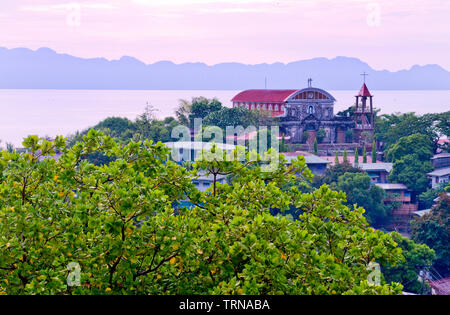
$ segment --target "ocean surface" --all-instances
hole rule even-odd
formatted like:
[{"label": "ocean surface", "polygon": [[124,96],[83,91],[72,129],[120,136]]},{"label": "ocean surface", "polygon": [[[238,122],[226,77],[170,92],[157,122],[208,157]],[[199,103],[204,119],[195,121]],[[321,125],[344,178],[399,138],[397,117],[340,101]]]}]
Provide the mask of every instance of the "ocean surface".
[{"label": "ocean surface", "polygon": [[[0,146],[4,147],[7,142],[20,147],[23,138],[29,135],[50,136],[61,135],[66,136],[93,126],[107,117],[126,117],[133,120],[144,111],[148,102],[157,110],[155,114],[160,118],[174,115],[180,99],[189,100],[193,97],[202,96],[209,98],[217,97],[225,106],[231,106],[231,99],[240,91],[185,90],[181,91],[171,90],[158,91],[154,90],[145,91],[125,90],[0,90]],[[441,112],[450,110],[450,91],[371,91],[374,96],[375,107],[388,114],[396,112],[413,112],[420,114]],[[354,97],[358,91],[329,91],[337,100],[335,107],[335,113],[345,109],[354,104]]]}]

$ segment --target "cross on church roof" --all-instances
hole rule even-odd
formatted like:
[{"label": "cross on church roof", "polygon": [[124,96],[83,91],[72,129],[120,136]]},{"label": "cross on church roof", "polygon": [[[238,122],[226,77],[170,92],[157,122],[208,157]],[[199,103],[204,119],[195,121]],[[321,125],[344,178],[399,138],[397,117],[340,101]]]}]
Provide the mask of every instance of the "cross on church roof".
[{"label": "cross on church roof", "polygon": [[364,84],[366,81],[366,76],[369,76],[369,73],[368,75],[365,71],[363,74],[360,75],[364,77]]},{"label": "cross on church roof", "polygon": [[312,83],[313,79],[311,78],[309,78],[308,81],[308,87],[312,87]]}]

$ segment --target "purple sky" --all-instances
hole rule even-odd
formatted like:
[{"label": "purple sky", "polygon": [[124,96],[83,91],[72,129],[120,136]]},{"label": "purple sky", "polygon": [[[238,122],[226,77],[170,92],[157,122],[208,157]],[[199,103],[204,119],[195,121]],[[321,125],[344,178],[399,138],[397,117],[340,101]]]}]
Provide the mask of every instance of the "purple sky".
[{"label": "purple sky", "polygon": [[2,0],[0,15],[0,45],[10,48],[25,47],[35,49],[45,46],[60,52],[83,57],[105,57],[109,59],[117,59],[124,55],[133,56],[149,64],[161,60],[171,60],[177,63],[198,61],[210,64],[233,61],[252,64],[261,63],[286,62],[317,57],[347,56],[360,58],[376,69],[400,70],[416,64],[439,64],[450,71],[450,0],[221,0],[80,0],[76,1],[54,0]]}]

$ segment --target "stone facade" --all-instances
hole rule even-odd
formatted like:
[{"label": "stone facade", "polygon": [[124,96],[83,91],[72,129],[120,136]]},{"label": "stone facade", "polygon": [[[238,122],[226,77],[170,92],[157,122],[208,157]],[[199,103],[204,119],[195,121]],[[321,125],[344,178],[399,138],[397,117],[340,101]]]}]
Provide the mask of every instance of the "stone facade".
[{"label": "stone facade", "polygon": [[334,107],[335,99],[332,95],[325,91],[317,88],[310,87],[299,91],[292,95],[286,102],[286,112],[281,118],[281,127],[286,134],[290,137],[292,143],[300,143],[305,140],[304,133],[308,131],[309,139],[313,140],[316,137],[319,130],[324,129],[326,136],[321,143],[346,143],[346,131],[354,129],[354,122],[351,118],[334,116]]}]

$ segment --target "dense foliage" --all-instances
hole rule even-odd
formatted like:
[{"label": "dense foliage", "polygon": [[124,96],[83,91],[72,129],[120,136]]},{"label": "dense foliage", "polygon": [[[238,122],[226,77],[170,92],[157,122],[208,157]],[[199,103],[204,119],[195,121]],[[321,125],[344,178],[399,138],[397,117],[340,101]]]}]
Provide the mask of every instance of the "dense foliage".
[{"label": "dense foliage", "polygon": [[419,275],[422,270],[428,270],[431,265],[432,265],[435,258],[435,253],[427,246],[422,244],[418,244],[404,237],[397,233],[393,233],[393,237],[396,242],[402,249],[402,254],[405,259],[395,266],[386,265],[382,266],[383,274],[385,277],[387,283],[394,282],[402,283],[405,291],[418,294],[423,294],[428,292],[429,288],[426,283],[419,281]]},{"label": "dense foliage", "polygon": [[419,195],[419,199],[421,207],[421,208],[426,209],[431,209],[435,203],[435,201],[441,193],[445,192],[447,190],[446,189],[450,188],[450,184],[444,185],[446,184],[442,184],[435,189],[431,189],[431,188],[424,192]]},{"label": "dense foliage", "polygon": [[[331,190],[325,185],[310,193],[302,193],[294,185],[288,190],[282,188],[301,177],[310,181],[311,174],[301,156],[288,167],[280,163],[268,171],[260,163],[223,160],[223,154],[214,147],[208,155],[211,159],[198,161],[190,171],[168,160],[168,150],[163,145],[131,140],[127,145],[120,145],[110,137],[92,130],[70,149],[61,137],[52,142],[32,136],[23,141],[28,153],[24,154],[0,152],[0,292],[8,294],[309,294],[398,294],[402,287],[396,284],[369,285],[368,280],[370,262],[378,261],[382,264],[394,264],[402,259],[401,251],[391,235],[370,228],[363,216],[364,209],[344,206],[345,194]],[[234,175],[232,183],[223,185],[216,183],[204,194],[193,187],[192,181],[202,170],[215,178],[220,174]],[[271,209],[285,210],[295,206],[302,213],[298,221],[270,214]],[[73,274],[68,265],[73,262],[79,264],[81,273],[80,286],[69,287],[65,279]],[[89,163],[84,157],[94,151],[113,158],[109,164],[100,166]],[[173,209],[179,200],[189,200],[193,207]],[[57,149],[64,153],[58,160],[44,157],[54,154]],[[278,156],[269,154],[269,160]],[[247,161],[254,160],[247,154]]]},{"label": "dense foliage", "polygon": [[415,134],[400,138],[397,142],[390,147],[386,154],[388,160],[394,162],[400,160],[408,155],[415,155],[415,158],[421,161],[429,161],[433,155],[433,143],[426,135],[420,134]]},{"label": "dense foliage", "polygon": [[336,186],[337,190],[345,192],[347,197],[347,201],[346,203],[348,206],[357,205],[362,207],[367,210],[365,215],[371,225],[379,227],[381,225],[385,222],[391,209],[384,204],[383,200],[385,199],[386,195],[383,189],[371,184],[370,176],[366,173],[352,173],[348,172],[338,178],[338,181]]},{"label": "dense foliage", "polygon": [[443,193],[440,197],[438,204],[433,208],[431,213],[413,221],[411,225],[412,227],[412,231],[411,236],[414,241],[427,245],[435,251],[436,255],[436,260],[433,267],[442,275],[446,276],[450,276],[450,195]]},{"label": "dense foliage", "polygon": [[[96,130],[101,131],[119,141],[120,143],[125,144],[134,139],[147,139],[152,140],[155,142],[161,141],[162,142],[168,142],[172,140],[171,135],[171,130],[179,124],[173,117],[169,117],[162,120],[151,118],[144,113],[133,122],[126,118],[113,117],[107,118],[91,128]],[[87,134],[90,129],[87,129],[83,131],[75,133],[69,140],[69,145],[74,145],[81,140]]]},{"label": "dense foliage", "polygon": [[324,184],[330,185],[332,186],[338,182],[339,177],[347,173],[363,173],[362,169],[353,166],[349,163],[339,163],[338,157],[338,153],[336,153],[335,160],[336,164],[327,168],[326,172],[322,177],[318,177],[314,179],[316,188]]},{"label": "dense foliage", "polygon": [[426,191],[429,185],[429,179],[427,174],[433,170],[433,166],[430,160],[434,154],[433,147],[433,143],[427,135],[423,134],[413,134],[413,135],[402,137],[394,144],[390,146],[386,154],[387,159],[394,163],[392,172],[390,175],[389,180],[393,182],[406,184],[408,188],[418,193]]},{"label": "dense foliage", "polygon": [[427,178],[427,173],[433,171],[433,164],[429,161],[420,161],[415,154],[408,154],[399,160],[395,161],[393,165],[393,169],[388,178],[390,182],[395,183],[401,183],[405,184],[408,188],[416,192],[420,193],[426,191],[429,185],[430,181],[428,177]]},{"label": "dense foliage", "polygon": [[437,149],[437,140],[442,136],[450,137],[450,111],[438,114],[427,114],[422,116],[418,116],[413,113],[397,114],[385,115],[377,116],[376,123],[375,138],[384,144],[384,149],[387,150],[393,145],[398,142],[401,138],[417,134],[425,135],[429,140],[433,142],[433,149]]},{"label": "dense foliage", "polygon": [[254,127],[265,126],[270,126],[273,124],[273,120],[267,113],[249,110],[245,108],[241,107],[230,108],[224,107],[221,110],[213,112],[207,115],[203,121],[205,125],[213,126],[217,126],[225,130],[228,126],[232,127],[239,126],[246,128],[250,126],[256,126]]}]

